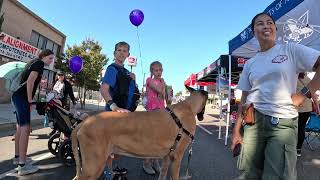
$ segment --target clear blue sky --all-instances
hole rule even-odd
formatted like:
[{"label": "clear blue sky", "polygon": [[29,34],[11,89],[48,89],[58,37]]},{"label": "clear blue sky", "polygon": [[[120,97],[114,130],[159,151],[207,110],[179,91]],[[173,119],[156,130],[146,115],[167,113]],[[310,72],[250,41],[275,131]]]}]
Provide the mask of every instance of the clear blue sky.
[{"label": "clear blue sky", "polygon": [[[163,77],[168,84],[172,85],[175,93],[180,90],[184,89],[183,82],[192,73],[197,73],[218,58],[220,54],[228,54],[228,41],[241,32],[250,22],[253,16],[259,12],[263,11],[274,0],[228,0],[224,1],[212,0],[201,0],[197,1],[191,0],[126,0],[122,1],[116,0],[94,0],[90,1],[84,0],[43,0],[39,1],[31,0],[21,0],[19,1],[46,21],[64,33],[67,37],[66,45],[72,45],[81,43],[86,38],[92,38],[100,42],[103,48],[103,53],[107,55],[110,59],[109,64],[113,59],[113,52],[115,43],[122,41],[128,42],[131,46],[131,55],[137,56],[139,61],[143,63],[143,71],[149,76],[149,66],[152,61],[159,60],[163,65],[164,70]],[[142,58],[139,57],[139,48],[136,31],[136,27],[131,24],[129,18],[129,14],[134,9],[139,9],[144,12],[145,18],[139,28]],[[140,89],[142,86],[142,80],[143,76],[140,63],[134,70]]]}]

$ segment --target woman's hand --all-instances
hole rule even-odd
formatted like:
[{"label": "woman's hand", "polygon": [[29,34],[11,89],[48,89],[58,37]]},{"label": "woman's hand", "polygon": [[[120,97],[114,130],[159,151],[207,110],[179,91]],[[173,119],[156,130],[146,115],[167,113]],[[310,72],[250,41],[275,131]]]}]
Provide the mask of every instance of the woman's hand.
[{"label": "woman's hand", "polygon": [[234,151],[235,146],[240,143],[241,145],[243,142],[243,140],[239,130],[234,129],[233,133],[232,134],[232,139],[231,150]]},{"label": "woman's hand", "polygon": [[32,107],[33,103],[32,105],[32,100],[28,100],[29,110],[31,113],[32,111]]},{"label": "woman's hand", "polygon": [[303,94],[299,93],[295,93],[297,94],[294,94],[291,96],[293,104],[297,109],[303,102],[306,98]]}]

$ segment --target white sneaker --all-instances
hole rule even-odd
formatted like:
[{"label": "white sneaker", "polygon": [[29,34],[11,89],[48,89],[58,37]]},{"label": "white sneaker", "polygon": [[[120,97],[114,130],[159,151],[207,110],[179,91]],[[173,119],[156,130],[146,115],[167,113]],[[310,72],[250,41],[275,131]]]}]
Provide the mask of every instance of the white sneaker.
[{"label": "white sneaker", "polygon": [[153,169],[158,173],[160,173],[161,169],[160,162],[159,164],[159,160],[155,159],[152,165]]},{"label": "white sneaker", "polygon": [[146,174],[153,175],[157,174],[156,173],[154,169],[152,168],[151,164],[147,164],[143,163],[143,170],[144,170]]},{"label": "white sneaker", "polygon": [[[19,158],[13,158],[13,163],[14,165],[18,165],[19,163]],[[33,161],[30,157],[26,157],[26,165],[28,163],[29,164]]]},{"label": "white sneaker", "polygon": [[22,167],[18,165],[18,175],[22,176],[25,175],[34,173],[38,171],[39,170],[37,166],[34,166],[30,164],[26,164]]}]

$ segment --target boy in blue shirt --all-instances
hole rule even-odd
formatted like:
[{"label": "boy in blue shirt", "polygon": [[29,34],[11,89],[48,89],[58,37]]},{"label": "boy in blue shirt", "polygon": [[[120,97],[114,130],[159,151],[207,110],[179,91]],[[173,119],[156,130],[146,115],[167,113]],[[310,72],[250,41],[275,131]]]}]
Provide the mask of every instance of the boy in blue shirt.
[{"label": "boy in blue shirt", "polygon": [[[101,89],[101,93],[104,99],[107,103],[106,104],[105,111],[124,112],[130,112],[129,108],[131,104],[131,98],[133,95],[132,87],[133,89],[135,86],[135,74],[128,71],[124,66],[124,62],[130,54],[129,52],[130,48],[129,44],[125,42],[120,42],[115,45],[114,56],[114,63],[108,66],[102,81]],[[110,156],[107,161],[107,166],[112,168],[112,159]],[[124,168],[121,169],[117,168],[118,173],[126,174],[126,169]],[[108,175],[110,170],[106,169],[104,173],[107,177]],[[128,92],[122,92],[126,90]]]},{"label": "boy in blue shirt", "polygon": [[[136,87],[135,86],[135,74],[128,71],[124,66],[124,62],[130,54],[129,52],[130,48],[129,44],[125,42],[120,42],[115,45],[114,58],[115,62],[108,66],[102,81],[101,89],[101,93],[106,102],[107,102],[106,107],[106,111],[125,112],[129,112],[129,108],[131,104],[131,98],[133,94],[132,88]],[[117,83],[119,73],[127,74],[127,78],[122,78],[122,83]],[[123,88],[127,92],[126,100],[120,99],[123,97],[119,97]],[[125,89],[128,87],[120,87],[122,86],[128,86],[129,90]]]}]

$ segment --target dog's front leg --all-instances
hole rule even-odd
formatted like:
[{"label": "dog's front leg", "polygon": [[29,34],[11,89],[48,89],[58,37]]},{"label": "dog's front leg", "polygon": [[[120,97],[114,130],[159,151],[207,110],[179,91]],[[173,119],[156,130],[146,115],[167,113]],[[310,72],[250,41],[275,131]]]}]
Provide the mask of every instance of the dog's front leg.
[{"label": "dog's front leg", "polygon": [[181,162],[183,155],[183,154],[184,153],[180,154],[177,153],[173,161],[172,160],[171,168],[172,180],[179,180],[179,175]]},{"label": "dog's front leg", "polygon": [[163,159],[161,168],[159,178],[158,176],[158,180],[166,180],[166,178],[168,170],[170,163],[170,156],[168,155],[166,155]]}]

